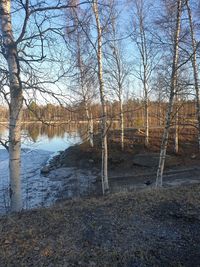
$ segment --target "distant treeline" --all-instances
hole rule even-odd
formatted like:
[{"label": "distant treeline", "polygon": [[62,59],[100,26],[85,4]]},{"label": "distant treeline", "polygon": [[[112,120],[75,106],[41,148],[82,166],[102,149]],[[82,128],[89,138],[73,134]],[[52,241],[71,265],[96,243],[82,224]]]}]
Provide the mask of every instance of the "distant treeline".
[{"label": "distant treeline", "polygon": [[[57,105],[50,104],[44,105],[37,105],[36,103],[32,102],[29,107],[23,109],[23,121],[41,121],[45,122],[54,121],[58,122],[69,121],[78,122],[87,120],[84,108],[84,105],[79,105],[75,107],[65,107]],[[124,111],[125,127],[142,127],[144,123],[144,108],[143,101],[137,100],[128,100],[124,105]],[[163,126],[166,112],[166,108],[167,104],[164,102],[153,101],[149,101],[149,126]],[[178,108],[179,120],[179,124],[186,124],[190,125],[195,124],[195,101],[179,101],[176,105]],[[109,121],[117,122],[120,117],[119,102],[115,101],[116,102],[107,102],[107,107],[108,117]],[[92,104],[90,108],[94,121],[97,121],[101,119],[101,108],[100,104]],[[0,121],[4,122],[8,121],[8,110],[5,106],[0,106]],[[173,110],[178,110],[175,106]]]}]

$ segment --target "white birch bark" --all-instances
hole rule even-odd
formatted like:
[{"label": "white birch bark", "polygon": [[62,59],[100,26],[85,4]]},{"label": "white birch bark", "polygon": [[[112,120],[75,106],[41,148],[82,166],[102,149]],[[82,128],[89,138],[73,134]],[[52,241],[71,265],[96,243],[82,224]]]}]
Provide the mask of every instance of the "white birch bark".
[{"label": "white birch bark", "polygon": [[119,97],[120,109],[120,121],[121,137],[121,148],[123,152],[124,149],[124,119],[123,106],[123,102],[121,98],[121,96]]},{"label": "white birch bark", "polygon": [[109,191],[108,174],[108,156],[107,135],[107,114],[105,97],[104,84],[103,76],[102,55],[102,31],[99,16],[98,4],[98,0],[94,0],[93,3],[93,10],[95,17],[97,29],[97,36],[98,40],[97,44],[98,46],[97,50],[98,64],[98,72],[99,86],[101,103],[102,111],[102,117],[101,121],[102,131],[102,165],[101,172],[102,184],[102,188],[103,194],[104,194]]},{"label": "white birch bark", "polygon": [[189,20],[192,45],[193,52],[192,61],[193,72],[195,85],[196,99],[196,113],[198,124],[198,148],[200,152],[200,107],[199,90],[199,82],[198,71],[197,60],[196,45],[195,34],[194,30],[193,25],[192,13],[190,7],[189,0],[186,0],[186,4]]},{"label": "white birch bark", "polygon": [[144,116],[145,124],[144,122],[145,126],[145,146],[148,147],[149,145],[149,110],[148,101],[149,103],[148,98],[148,94],[146,86],[146,82],[144,82],[145,99],[144,100],[145,104],[144,102]]},{"label": "white birch bark", "polygon": [[20,76],[20,70],[18,57],[16,44],[14,40],[12,29],[11,16],[11,0],[0,0],[0,25],[2,34],[4,53],[4,55],[7,61],[9,72],[10,93],[9,118],[9,165],[10,187],[11,207],[11,211],[20,211],[22,208],[21,184],[20,175],[20,164],[21,142],[21,127],[22,107],[23,103],[22,88]]},{"label": "white birch bark", "polygon": [[179,151],[179,114],[178,103],[178,99],[176,96],[175,111],[175,136],[174,151],[177,155]]},{"label": "white birch bark", "polygon": [[90,112],[89,121],[89,138],[90,146],[93,147],[94,147],[94,130],[93,119],[92,112]]},{"label": "white birch bark", "polygon": [[123,81],[126,75],[125,71],[123,74],[123,69],[122,64],[120,61],[120,54],[117,48],[116,43],[113,48],[114,53],[113,54],[115,62],[116,60],[117,70],[116,74],[117,84],[117,88],[114,89],[117,91],[117,94],[119,102],[119,109],[120,115],[119,113],[120,121],[121,141],[121,146],[122,152],[124,149],[124,119],[123,102]]},{"label": "white birch bark", "polygon": [[86,99],[85,101],[85,111],[88,124],[87,127],[87,138],[89,142],[91,147],[95,146],[94,145],[93,136],[93,122],[92,113],[90,112],[89,111],[88,105]]},{"label": "white birch bark", "polygon": [[81,40],[80,39],[81,37],[78,32],[77,35],[77,56],[78,66],[80,73],[81,92],[83,98],[85,110],[85,112],[88,124],[87,125],[87,139],[90,143],[91,148],[92,147],[94,146],[93,139],[93,125],[92,112],[90,115],[89,108],[89,103],[88,99],[87,90],[84,80],[84,71],[82,61],[81,53],[81,49],[80,44]]},{"label": "white birch bark", "polygon": [[112,56],[110,63],[108,67],[108,72],[110,71],[111,76],[112,78],[110,82],[113,89],[115,91],[119,101],[119,115],[120,119],[121,143],[121,149],[123,152],[124,148],[124,120],[123,99],[123,93],[125,85],[125,81],[129,71],[128,70],[128,65],[127,67],[124,58],[123,60],[123,56],[122,43],[117,39],[119,38],[116,33],[116,26],[117,28],[116,22],[116,18],[113,14],[113,16],[111,20],[112,32],[112,36],[109,38],[113,39],[113,40],[110,45]]},{"label": "white birch bark", "polygon": [[175,93],[177,81],[177,69],[178,65],[179,49],[178,50],[180,32],[181,28],[181,22],[182,4],[182,0],[177,0],[177,9],[176,28],[174,42],[173,57],[172,72],[171,76],[170,95],[169,100],[166,117],[164,133],[163,134],[161,148],[159,162],[157,173],[156,183],[156,187],[162,187],[163,181],[163,174],[166,155],[166,151],[167,149],[169,132],[171,121],[171,115],[173,107],[173,104]]},{"label": "white birch bark", "polygon": [[145,146],[147,147],[149,144],[149,116],[148,111],[149,113],[148,102],[148,74],[149,60],[147,42],[145,28],[144,22],[143,19],[144,14],[142,12],[142,7],[141,9],[138,7],[139,24],[140,44],[138,44],[142,62],[142,68],[141,79],[143,84],[144,96],[144,117],[145,137]]}]

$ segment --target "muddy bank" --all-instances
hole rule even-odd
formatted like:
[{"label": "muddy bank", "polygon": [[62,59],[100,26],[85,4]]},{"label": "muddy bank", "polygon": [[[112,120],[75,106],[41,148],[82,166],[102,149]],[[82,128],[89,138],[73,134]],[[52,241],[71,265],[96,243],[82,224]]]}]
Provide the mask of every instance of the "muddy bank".
[{"label": "muddy bank", "polygon": [[[157,169],[159,157],[159,153],[148,151],[143,150],[140,152],[136,151],[134,147],[130,146],[130,148],[123,151],[121,151],[119,144],[112,144],[111,142],[111,147],[109,148],[108,167],[108,173],[110,177],[122,175],[126,176],[132,174],[136,174],[147,173],[150,171],[154,171]],[[85,141],[85,143],[78,145],[73,146],[63,151],[62,151],[51,160],[47,168],[42,171],[46,172],[65,167],[75,167],[79,169],[89,170],[96,175],[100,175],[101,163],[101,149],[99,144],[92,148]],[[175,155],[166,155],[166,169],[169,170],[169,169],[181,166],[183,164],[183,160]]]},{"label": "muddy bank", "polygon": [[77,198],[85,196],[95,195],[96,192],[95,187],[96,189],[95,184],[97,176],[90,170],[80,169],[76,167],[60,167],[58,168],[49,170],[44,176],[43,174],[43,179],[48,179],[48,180],[56,182],[60,184],[60,187],[56,194],[55,198],[55,202],[60,201],[66,199]]},{"label": "muddy bank", "polygon": [[0,266],[67,266],[72,267],[83,266],[95,267],[110,266],[124,267],[141,266],[183,266],[187,267],[194,266],[199,266],[200,258],[200,194],[200,185],[160,190],[158,191],[153,190],[131,193],[111,195],[103,198],[96,198],[74,201],[67,201],[49,208],[30,211],[7,217],[0,218]]},{"label": "muddy bank", "polygon": [[[78,195],[92,195],[96,194],[101,195],[101,180],[100,176],[101,158],[100,144],[97,143],[96,147],[92,148],[86,143],[73,146],[63,151],[51,160],[49,164],[43,171],[46,172],[47,177],[54,179],[55,175],[65,182],[68,186],[66,189],[70,186],[74,188],[74,196],[77,196],[77,191],[82,192]],[[138,189],[144,189],[150,187],[154,187],[156,178],[156,174],[159,158],[159,153],[153,152],[149,149],[144,149],[136,150],[134,146],[127,147],[125,151],[121,151],[119,144],[111,141],[109,147],[108,170],[110,189],[110,191],[114,193],[119,192],[125,192]],[[192,155],[187,159],[181,155],[169,154],[166,157],[164,177],[164,186],[177,186],[183,184],[198,183],[200,182],[199,155]],[[72,172],[83,173],[81,180],[77,182],[78,176]]]},{"label": "muddy bank", "polygon": [[43,177],[48,179],[52,181],[60,181],[62,189],[57,192],[57,202],[64,199],[75,198],[80,198],[78,197],[97,195],[96,184],[95,186],[97,180],[100,175],[100,170],[99,166],[94,163],[92,156],[80,150],[83,145],[75,145],[68,148],[64,151],[62,151],[55,156],[41,169],[41,173]]}]

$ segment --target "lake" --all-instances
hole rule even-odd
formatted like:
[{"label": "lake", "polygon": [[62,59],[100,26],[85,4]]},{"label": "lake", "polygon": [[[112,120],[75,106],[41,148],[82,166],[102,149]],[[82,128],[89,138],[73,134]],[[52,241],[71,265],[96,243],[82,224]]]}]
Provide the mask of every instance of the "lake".
[{"label": "lake", "polygon": [[[21,160],[22,164],[21,171],[22,187],[23,203],[24,209],[34,208],[40,206],[48,206],[56,201],[60,190],[63,190],[63,186],[62,181],[47,178],[49,177],[43,177],[40,173],[41,167],[47,164],[48,160],[52,157],[59,151],[64,150],[70,146],[82,142],[86,129],[84,125],[80,127],[74,124],[72,125],[53,125],[49,126],[38,123],[33,124],[29,123],[27,124],[23,124],[22,131],[22,153]],[[0,150],[0,174],[1,172],[0,181],[0,214],[3,214],[9,211],[9,187],[8,164],[8,153],[1,145]],[[0,136],[2,140],[6,139],[8,135],[8,130],[6,125],[0,125]]]},{"label": "lake", "polygon": [[[64,125],[56,125],[58,124],[50,125],[45,125],[41,123],[27,123],[22,125],[22,148],[34,149],[38,149],[55,152],[65,149],[73,144],[80,143],[85,132],[85,126],[79,126],[75,124],[69,125],[70,124]],[[0,138],[4,140],[8,138],[8,130],[6,125],[0,125]],[[0,148],[4,148],[1,145]]]}]

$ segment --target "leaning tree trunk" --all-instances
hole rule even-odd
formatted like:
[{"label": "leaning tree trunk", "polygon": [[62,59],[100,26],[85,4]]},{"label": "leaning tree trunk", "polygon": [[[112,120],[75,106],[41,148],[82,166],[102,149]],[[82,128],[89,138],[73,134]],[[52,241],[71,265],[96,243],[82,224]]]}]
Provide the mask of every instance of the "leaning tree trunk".
[{"label": "leaning tree trunk", "polygon": [[23,101],[22,90],[22,86],[20,76],[20,70],[18,57],[16,44],[14,40],[12,29],[11,16],[10,10],[11,0],[0,0],[0,25],[2,34],[2,38],[4,51],[4,56],[7,62],[9,71],[10,94],[9,117],[9,165],[10,185],[11,211],[20,211],[22,208],[21,184],[20,175],[20,164],[21,142],[21,125],[22,109]]},{"label": "leaning tree trunk", "polygon": [[170,94],[168,107],[166,116],[166,120],[165,127],[162,140],[160,155],[159,162],[158,171],[157,169],[156,187],[161,187],[163,182],[163,174],[166,155],[166,151],[167,149],[169,132],[171,121],[171,115],[173,107],[173,102],[176,88],[178,60],[178,49],[180,32],[181,24],[181,13],[182,9],[181,4],[182,6],[182,0],[177,0],[177,12],[176,27],[174,47],[173,61],[171,79]]},{"label": "leaning tree trunk", "polygon": [[199,81],[198,74],[197,57],[196,49],[197,49],[196,43],[194,30],[193,25],[192,14],[189,3],[189,0],[186,0],[186,3],[189,20],[190,28],[190,32],[191,36],[193,53],[192,60],[193,72],[195,85],[196,97],[196,113],[198,124],[198,148],[200,152],[200,105],[199,88]]},{"label": "leaning tree trunk", "polygon": [[100,23],[98,7],[98,0],[94,0],[93,3],[93,9],[96,21],[97,30],[98,46],[97,52],[98,64],[98,75],[99,83],[100,95],[102,111],[101,128],[102,126],[102,167],[101,172],[102,184],[102,188],[103,194],[104,194],[109,191],[108,176],[108,156],[107,135],[107,114],[105,97],[104,84],[103,77],[102,56],[102,31]]}]

